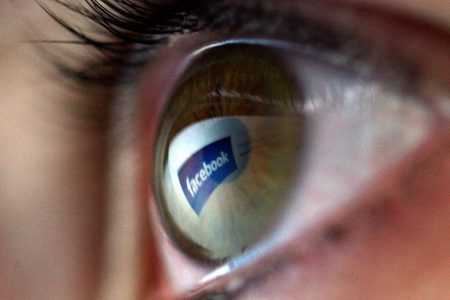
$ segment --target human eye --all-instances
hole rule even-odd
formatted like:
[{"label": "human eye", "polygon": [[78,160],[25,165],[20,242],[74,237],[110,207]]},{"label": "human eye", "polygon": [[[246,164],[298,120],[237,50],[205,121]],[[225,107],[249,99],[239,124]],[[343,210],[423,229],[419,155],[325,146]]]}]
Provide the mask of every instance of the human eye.
[{"label": "human eye", "polygon": [[[122,57],[124,65],[106,71],[120,71],[124,78],[135,71],[133,84],[116,86],[126,90],[122,104],[135,108],[132,114],[120,112],[133,126],[133,141],[138,149],[138,166],[142,171],[136,180],[143,184],[143,193],[150,203],[154,240],[162,254],[163,268],[176,294],[200,289],[200,294],[219,291],[231,294],[264,281],[275,273],[287,270],[290,263],[302,268],[301,260],[313,257],[322,249],[332,247],[333,240],[361,225],[368,233],[379,232],[367,224],[380,217],[368,215],[367,210],[378,206],[381,196],[371,189],[378,187],[396,200],[405,196],[391,195],[387,183],[375,183],[383,177],[397,178],[388,172],[403,174],[419,150],[428,145],[438,152],[448,143],[448,66],[442,64],[448,56],[448,41],[446,33],[436,33],[433,45],[423,33],[411,34],[408,26],[415,28],[416,24],[405,25],[393,16],[354,7],[329,6],[311,3],[286,3],[279,6],[269,3],[238,3],[234,1],[217,4],[170,8],[179,10],[172,19],[160,20],[154,15],[145,13],[159,6],[137,6],[88,1],[96,13],[87,15],[112,33],[122,44],[97,43],[113,53],[113,62]],[[235,167],[210,184],[209,174],[227,164],[232,156]],[[208,160],[197,159],[217,146],[219,150]],[[347,219],[362,216],[363,221],[352,223]],[[131,46],[125,58],[119,53]],[[421,50],[434,59],[423,59]],[[223,209],[220,201],[233,204]],[[206,226],[196,218],[208,221]],[[185,168],[190,163],[197,166]],[[389,207],[392,202],[382,202]],[[238,220],[232,224],[226,220]]]}]

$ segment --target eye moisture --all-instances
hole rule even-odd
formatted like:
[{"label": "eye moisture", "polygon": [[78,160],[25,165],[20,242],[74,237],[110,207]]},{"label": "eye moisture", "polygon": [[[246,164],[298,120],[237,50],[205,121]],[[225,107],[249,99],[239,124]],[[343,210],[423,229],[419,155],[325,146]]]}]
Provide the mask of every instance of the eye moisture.
[{"label": "eye moisture", "polygon": [[256,46],[232,45],[210,50],[199,57],[181,79],[166,112],[166,117],[161,125],[156,158],[156,189],[159,193],[159,208],[168,233],[176,244],[187,254],[201,260],[212,262],[220,262],[240,254],[263,238],[279,219],[299,159],[302,146],[303,124],[301,116],[295,112],[295,104],[300,97],[293,78],[282,64],[268,51]]}]

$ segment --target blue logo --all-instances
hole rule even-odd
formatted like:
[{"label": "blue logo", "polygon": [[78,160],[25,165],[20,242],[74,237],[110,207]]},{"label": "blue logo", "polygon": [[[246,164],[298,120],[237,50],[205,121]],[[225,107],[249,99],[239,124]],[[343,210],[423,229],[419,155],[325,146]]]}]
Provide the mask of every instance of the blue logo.
[{"label": "blue logo", "polygon": [[191,207],[199,215],[208,199],[214,190],[232,173],[238,168],[233,154],[231,142],[231,136],[212,143],[203,148],[190,157],[178,171],[178,177],[184,193]]}]

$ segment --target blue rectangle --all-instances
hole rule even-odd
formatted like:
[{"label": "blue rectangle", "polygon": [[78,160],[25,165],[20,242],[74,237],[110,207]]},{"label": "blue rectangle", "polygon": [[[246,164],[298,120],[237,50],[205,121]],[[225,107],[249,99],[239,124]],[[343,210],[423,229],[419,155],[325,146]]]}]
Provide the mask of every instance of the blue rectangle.
[{"label": "blue rectangle", "polygon": [[178,177],[184,193],[191,207],[199,215],[208,199],[216,188],[231,174],[238,168],[232,150],[231,137],[227,137],[219,140],[208,145],[198,151],[185,162],[178,172]]}]

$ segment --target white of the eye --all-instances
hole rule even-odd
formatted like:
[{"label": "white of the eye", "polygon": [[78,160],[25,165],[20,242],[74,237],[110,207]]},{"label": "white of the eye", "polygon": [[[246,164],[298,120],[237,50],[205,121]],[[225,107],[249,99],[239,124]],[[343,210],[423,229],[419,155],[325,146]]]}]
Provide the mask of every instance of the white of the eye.
[{"label": "white of the eye", "polygon": [[308,114],[309,139],[305,150],[306,162],[299,171],[297,178],[302,179],[292,192],[291,202],[282,223],[274,236],[279,240],[281,235],[288,239],[328,212],[336,210],[346,205],[362,192],[365,186],[383,172],[401,161],[403,157],[421,144],[434,125],[434,116],[424,103],[417,99],[390,92],[371,83],[367,83],[365,92],[359,92],[352,94],[358,98],[351,100],[337,109],[326,108],[317,110],[312,114]]}]

